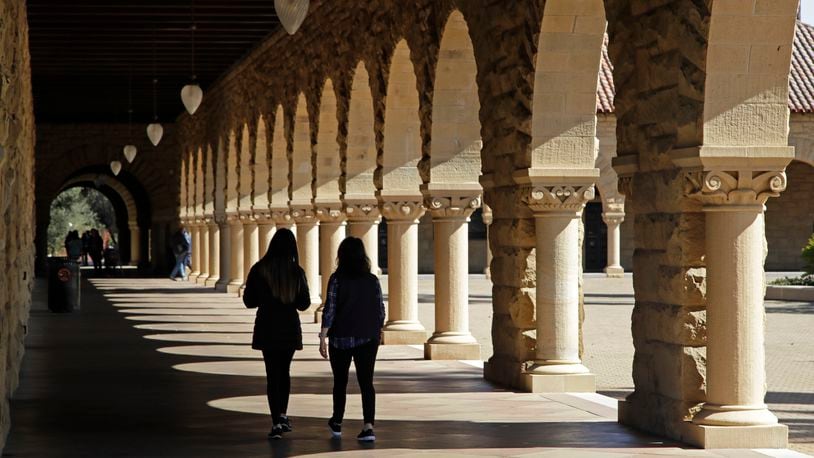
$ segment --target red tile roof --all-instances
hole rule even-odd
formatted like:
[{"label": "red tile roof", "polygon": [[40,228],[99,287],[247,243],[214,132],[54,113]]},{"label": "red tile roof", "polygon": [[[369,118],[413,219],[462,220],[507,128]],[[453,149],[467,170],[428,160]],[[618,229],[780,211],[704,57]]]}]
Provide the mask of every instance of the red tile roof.
[{"label": "red tile roof", "polygon": [[[801,113],[814,113],[814,26],[797,21],[791,61],[789,84],[789,107],[792,112]],[[597,113],[612,113],[615,90],[612,73],[613,67],[607,52],[607,36],[602,50],[601,63],[597,93]]]}]

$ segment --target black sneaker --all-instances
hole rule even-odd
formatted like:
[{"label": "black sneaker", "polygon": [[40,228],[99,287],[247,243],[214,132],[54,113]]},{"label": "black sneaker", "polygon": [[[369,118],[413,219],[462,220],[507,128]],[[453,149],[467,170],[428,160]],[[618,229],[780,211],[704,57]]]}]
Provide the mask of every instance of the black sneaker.
[{"label": "black sneaker", "polygon": [[360,441],[369,442],[375,441],[375,435],[373,430],[371,429],[363,429],[356,438]]},{"label": "black sneaker", "polygon": [[337,423],[332,417],[328,422],[329,427],[333,438],[340,438],[342,434],[341,429],[341,423]]},{"label": "black sneaker", "polygon": [[268,435],[269,439],[282,439],[283,429],[281,425],[274,425]]},{"label": "black sneaker", "polygon": [[293,429],[292,424],[290,420],[287,416],[281,416],[280,426],[282,427],[282,431],[285,432],[291,432]]}]

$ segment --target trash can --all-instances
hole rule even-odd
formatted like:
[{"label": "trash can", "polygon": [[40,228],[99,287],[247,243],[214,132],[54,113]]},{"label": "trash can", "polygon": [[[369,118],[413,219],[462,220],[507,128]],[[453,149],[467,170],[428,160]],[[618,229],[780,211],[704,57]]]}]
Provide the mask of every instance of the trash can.
[{"label": "trash can", "polygon": [[49,270],[48,273],[48,307],[53,312],[70,312],[80,307],[80,271],[78,262],[62,257],[52,257],[48,259]]}]

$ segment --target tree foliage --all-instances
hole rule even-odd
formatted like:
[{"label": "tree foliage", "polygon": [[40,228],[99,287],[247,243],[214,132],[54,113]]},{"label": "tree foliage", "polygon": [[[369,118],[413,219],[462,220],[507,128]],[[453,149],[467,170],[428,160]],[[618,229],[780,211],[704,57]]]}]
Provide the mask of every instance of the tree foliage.
[{"label": "tree foliage", "polygon": [[109,200],[97,190],[89,188],[71,188],[59,194],[56,199],[52,202],[50,210],[50,223],[48,229],[48,250],[50,254],[55,255],[61,254],[64,250],[64,240],[69,231],[76,230],[81,234],[85,231],[94,228],[100,229],[107,226],[113,227],[115,223],[115,213]]}]

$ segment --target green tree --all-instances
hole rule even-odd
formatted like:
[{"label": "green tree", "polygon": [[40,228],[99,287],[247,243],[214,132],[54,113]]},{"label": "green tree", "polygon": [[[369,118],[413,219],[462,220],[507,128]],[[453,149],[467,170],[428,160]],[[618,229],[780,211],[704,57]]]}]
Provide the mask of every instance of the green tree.
[{"label": "green tree", "polygon": [[805,276],[814,276],[814,234],[808,241],[806,246],[802,249],[802,255],[804,262],[804,266]]},{"label": "green tree", "polygon": [[102,227],[98,214],[93,210],[87,198],[80,188],[73,188],[60,193],[50,206],[50,223],[48,229],[48,250],[51,255],[58,255],[64,253],[64,240],[69,231],[76,230],[81,233],[92,228],[98,228]]}]

